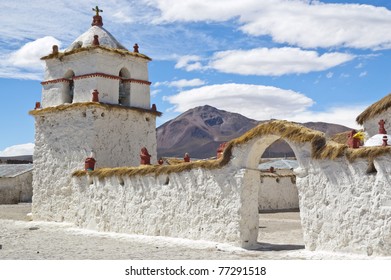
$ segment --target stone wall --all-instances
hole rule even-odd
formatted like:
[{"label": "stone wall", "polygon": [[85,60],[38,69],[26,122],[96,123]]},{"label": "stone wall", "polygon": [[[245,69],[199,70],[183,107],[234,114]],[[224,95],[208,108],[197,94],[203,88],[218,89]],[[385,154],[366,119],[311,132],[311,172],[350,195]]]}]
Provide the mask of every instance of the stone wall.
[{"label": "stone wall", "polygon": [[34,156],[34,176],[33,185],[34,189],[33,206],[33,214],[36,219],[62,221],[75,214],[69,211],[72,202],[71,191],[71,175],[73,171],[83,169],[85,160],[90,154],[92,150],[95,154],[96,167],[138,166],[140,162],[140,149],[145,146],[152,156],[151,162],[157,162],[156,146],[155,115],[145,112],[145,113],[129,109],[112,109],[96,105],[89,105],[83,107],[34,115],[36,119],[36,132]]},{"label": "stone wall", "polygon": [[357,160],[351,164],[345,159],[321,161],[314,161],[308,168],[308,173],[296,179],[300,197],[300,206],[304,237],[306,248],[310,250],[340,251],[371,255],[391,255],[391,186],[389,176],[391,161],[389,157],[375,160],[377,173],[365,174],[368,167],[368,160]]},{"label": "stone wall", "polygon": [[33,193],[32,184],[32,171],[30,171],[12,178],[0,178],[0,204],[15,204],[21,202],[31,202],[32,197]]},{"label": "stone wall", "polygon": [[74,177],[72,191],[75,210],[70,211],[76,214],[72,222],[81,227],[102,231],[109,231],[158,236],[167,236],[194,239],[199,239],[230,243],[247,248],[256,245],[258,225],[257,201],[258,186],[252,183],[250,188],[243,188],[243,181],[246,173],[254,171],[238,170],[228,166],[221,169],[210,170],[198,168],[183,172],[156,176],[152,175],[129,177],[122,177],[114,176],[101,179],[94,177],[84,176],[80,178]]}]

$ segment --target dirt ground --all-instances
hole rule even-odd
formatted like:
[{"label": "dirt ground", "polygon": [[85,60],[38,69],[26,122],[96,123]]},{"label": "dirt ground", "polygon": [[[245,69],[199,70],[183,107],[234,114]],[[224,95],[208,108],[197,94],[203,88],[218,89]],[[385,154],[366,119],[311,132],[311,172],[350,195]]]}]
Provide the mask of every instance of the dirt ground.
[{"label": "dirt ground", "polygon": [[191,259],[208,259],[212,260],[225,259],[242,259],[246,260],[257,259],[340,259],[353,258],[351,256],[322,253],[307,252],[304,248],[299,212],[264,213],[259,215],[260,219],[259,225],[258,248],[254,250],[246,250],[226,244],[207,241],[197,241],[165,237],[157,237],[112,233],[104,233],[77,228],[71,224],[63,223],[28,221],[26,216],[31,210],[31,204],[20,204],[16,205],[0,205],[0,259],[22,259],[26,260],[43,259],[67,260],[104,259],[108,260],[125,259],[147,260],[155,259],[168,260]]}]

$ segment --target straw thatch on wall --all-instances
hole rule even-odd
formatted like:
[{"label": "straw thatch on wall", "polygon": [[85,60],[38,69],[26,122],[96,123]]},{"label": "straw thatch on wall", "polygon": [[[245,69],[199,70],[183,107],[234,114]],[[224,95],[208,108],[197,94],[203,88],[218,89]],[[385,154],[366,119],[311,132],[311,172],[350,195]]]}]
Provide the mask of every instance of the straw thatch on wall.
[{"label": "straw thatch on wall", "polygon": [[336,134],[331,136],[330,139],[331,140],[337,143],[342,144],[346,144],[348,140],[348,136],[351,132],[351,130],[347,131],[339,133]]},{"label": "straw thatch on wall", "polygon": [[263,123],[252,129],[240,137],[228,142],[221,158],[212,160],[200,160],[187,163],[181,163],[169,165],[149,165],[134,167],[102,168],[89,172],[82,170],[74,172],[73,176],[79,177],[87,174],[101,178],[112,176],[131,176],[152,174],[156,175],[175,173],[181,172],[197,168],[210,169],[215,169],[220,168],[228,164],[231,159],[232,153],[232,149],[236,146],[242,145],[253,139],[262,135],[277,135],[284,139],[297,143],[304,143],[309,142],[312,146],[312,158],[322,160],[331,160],[345,156],[351,161],[360,158],[367,158],[371,160],[379,156],[391,153],[391,147],[372,147],[355,149],[351,149],[346,145],[337,143],[331,140],[326,140],[324,133],[307,128],[297,124],[285,121],[280,121],[277,120]]},{"label": "straw thatch on wall", "polygon": [[391,106],[391,94],[389,94],[377,102],[374,103],[365,110],[356,118],[356,122],[361,125],[366,121],[384,112],[390,108]]},{"label": "straw thatch on wall", "polygon": [[151,61],[152,59],[145,55],[140,53],[132,52],[131,52],[127,50],[110,48],[108,47],[97,45],[99,46],[93,46],[77,48],[67,52],[62,52],[52,53],[48,55],[41,58],[41,60],[44,60],[56,58],[61,60],[63,57],[77,53],[86,52],[87,52],[98,49],[108,52],[119,54],[124,56],[128,55],[136,57],[138,57]]},{"label": "straw thatch on wall", "polygon": [[99,108],[109,110],[109,111],[114,110],[131,110],[136,111],[142,113],[148,113],[156,116],[160,116],[163,114],[160,112],[146,109],[135,107],[130,107],[119,105],[102,103],[98,102],[82,102],[78,103],[64,104],[61,105],[39,109],[31,110],[28,114],[35,116],[43,115],[49,113],[55,113],[68,110],[82,108],[80,109],[87,108]]}]

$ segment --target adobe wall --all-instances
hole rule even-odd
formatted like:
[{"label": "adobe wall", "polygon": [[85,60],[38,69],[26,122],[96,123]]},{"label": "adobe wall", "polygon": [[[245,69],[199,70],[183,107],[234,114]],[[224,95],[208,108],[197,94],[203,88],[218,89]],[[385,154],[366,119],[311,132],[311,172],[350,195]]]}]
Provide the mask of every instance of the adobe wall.
[{"label": "adobe wall", "polygon": [[304,236],[304,241],[307,249],[314,250],[349,252],[370,255],[391,255],[391,187],[389,176],[391,160],[388,156],[374,160],[377,171],[377,174],[365,174],[368,167],[368,160],[360,160],[350,163],[346,159],[315,161],[309,166],[307,174],[297,179],[297,183],[300,199],[300,206]]},{"label": "adobe wall", "polygon": [[239,170],[230,166],[219,169],[211,170],[198,168],[187,171],[156,176],[154,174],[143,176],[127,177],[110,176],[100,180],[94,176],[74,177],[72,191],[73,195],[72,200],[77,202],[72,210],[75,214],[73,222],[80,227],[102,231],[108,231],[157,236],[166,236],[193,239],[199,239],[230,243],[242,247],[249,248],[256,244],[258,229],[258,198],[258,185],[248,182],[249,187],[243,188],[243,181],[249,178],[244,175],[254,171]]},{"label": "adobe wall", "polygon": [[34,190],[33,203],[33,211],[34,219],[54,221],[62,221],[67,220],[74,215],[69,209],[74,202],[71,197],[72,193],[71,175],[73,171],[83,169],[85,160],[90,154],[92,150],[95,154],[96,168],[103,167],[138,166],[140,161],[139,153],[142,147],[146,147],[151,155],[151,162],[157,162],[155,120],[155,116],[151,114],[128,109],[109,109],[95,105],[87,105],[80,108],[71,108],[66,110],[44,113],[36,115],[36,131],[34,157],[34,171],[33,186]]},{"label": "adobe wall", "polygon": [[33,195],[32,191],[32,171],[30,171],[15,177],[11,178],[0,178],[0,204],[15,204],[21,202],[31,202],[32,196]]}]

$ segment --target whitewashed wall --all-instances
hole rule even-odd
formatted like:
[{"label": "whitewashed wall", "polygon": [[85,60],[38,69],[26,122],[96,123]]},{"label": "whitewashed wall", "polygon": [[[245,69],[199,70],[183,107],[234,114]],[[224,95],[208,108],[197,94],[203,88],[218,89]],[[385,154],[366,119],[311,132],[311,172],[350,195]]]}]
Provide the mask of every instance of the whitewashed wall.
[{"label": "whitewashed wall", "polygon": [[256,185],[244,189],[242,181],[245,174],[252,171],[234,170],[229,166],[222,169],[214,170],[193,169],[191,171],[159,176],[152,175],[131,177],[110,177],[103,179],[91,177],[74,178],[72,191],[74,195],[73,200],[78,202],[74,205],[76,214],[74,222],[81,227],[102,231],[109,231],[158,236],[166,236],[208,240],[231,243],[243,247],[252,247],[256,242],[258,226],[257,197],[258,189]]},{"label": "whitewashed wall", "polygon": [[378,134],[379,128],[379,122],[382,118],[385,122],[384,126],[388,134],[391,134],[391,110],[389,109],[384,112],[378,115],[374,118],[368,119],[368,120],[364,122],[363,126],[366,132],[368,133],[369,137]]},{"label": "whitewashed wall", "polygon": [[297,184],[300,196],[300,208],[306,249],[313,250],[340,251],[371,255],[391,255],[391,186],[389,176],[391,161],[389,157],[375,160],[375,165],[377,169],[377,174],[365,174],[368,166],[367,160],[360,160],[350,163],[344,159],[332,161],[314,161],[308,169],[308,175],[297,179]]},{"label": "whitewashed wall", "polygon": [[21,202],[31,202],[32,197],[33,193],[32,182],[32,171],[29,171],[13,178],[0,178],[0,204],[13,204]]},{"label": "whitewashed wall", "polygon": [[34,174],[33,185],[34,189],[33,206],[33,216],[38,219],[61,221],[75,214],[68,211],[73,202],[71,196],[71,173],[76,170],[84,169],[84,161],[89,156],[91,151],[95,151],[96,167],[138,166],[140,162],[140,149],[145,146],[152,156],[152,163],[157,161],[156,143],[155,116],[148,113],[144,113],[128,109],[118,109],[108,110],[104,108],[92,105],[87,108],[77,108],[36,116],[36,132],[34,156]]},{"label": "whitewashed wall", "polygon": [[[49,81],[63,78],[72,70],[75,76],[74,83],[74,96],[73,103],[78,102],[86,102],[91,101],[92,97],[91,93],[96,88],[100,93],[99,97],[101,102],[113,104],[118,104],[119,88],[119,78],[114,78],[119,76],[121,69],[126,69],[129,73],[130,78],[148,82],[148,60],[130,55],[122,55],[97,48],[65,56],[60,59],[54,58],[46,60],[45,81]],[[63,87],[64,82],[59,82],[43,86],[42,95],[42,106],[47,107],[54,106],[65,103],[64,90],[67,87]],[[150,89],[148,84],[132,84],[130,99],[130,106],[150,109]],[[104,77],[100,76],[92,77],[77,77],[97,73],[103,73],[114,77]]]},{"label": "whitewashed wall", "polygon": [[298,193],[295,181],[295,175],[285,177],[276,175],[277,176],[264,176],[260,175],[259,191],[258,196],[259,205],[258,207],[259,211],[266,210],[275,210],[298,209],[299,207],[299,202]]}]

